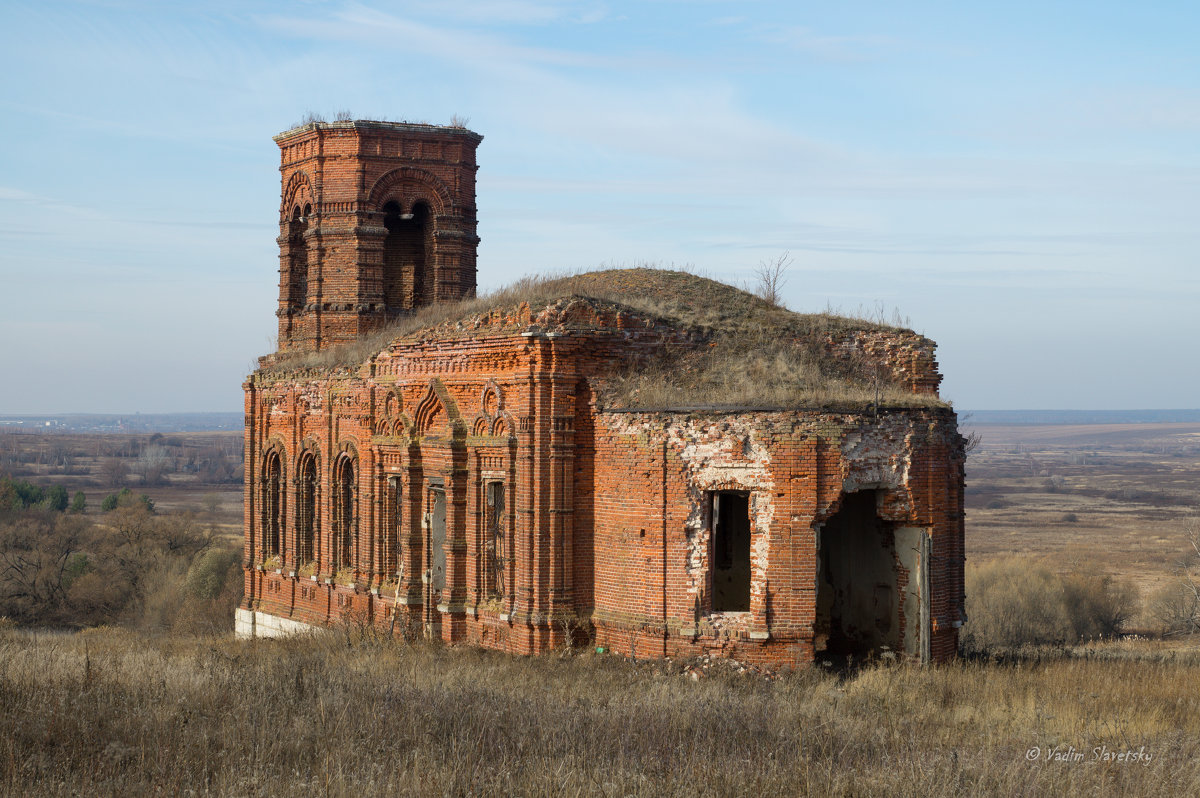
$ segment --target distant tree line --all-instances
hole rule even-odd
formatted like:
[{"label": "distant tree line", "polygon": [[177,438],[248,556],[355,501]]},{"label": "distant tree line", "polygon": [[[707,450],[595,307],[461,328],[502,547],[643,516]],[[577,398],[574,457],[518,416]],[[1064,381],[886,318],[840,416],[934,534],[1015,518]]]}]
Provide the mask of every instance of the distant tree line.
[{"label": "distant tree line", "polygon": [[135,476],[144,485],[162,485],[171,474],[185,475],[203,483],[228,484],[240,482],[243,476],[243,447],[240,439],[230,435],[188,436],[155,434],[149,435],[82,435],[0,431],[0,472],[18,476],[46,475],[89,476],[106,486],[119,487]]}]

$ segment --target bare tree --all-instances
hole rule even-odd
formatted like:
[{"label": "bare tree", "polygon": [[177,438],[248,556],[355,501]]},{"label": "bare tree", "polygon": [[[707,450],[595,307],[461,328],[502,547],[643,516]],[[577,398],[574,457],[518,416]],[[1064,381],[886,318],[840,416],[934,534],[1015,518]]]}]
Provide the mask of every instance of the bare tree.
[{"label": "bare tree", "polygon": [[164,480],[164,474],[170,470],[171,460],[168,450],[156,442],[143,448],[135,467],[136,471],[142,476],[144,484],[153,485],[161,484]]},{"label": "bare tree", "polygon": [[129,470],[127,463],[122,459],[118,457],[111,457],[104,460],[99,469],[101,480],[107,485],[114,488],[119,487],[124,483],[128,476]]},{"label": "bare tree", "polygon": [[755,294],[772,305],[779,307],[784,307],[782,292],[787,282],[786,274],[793,262],[790,252],[786,251],[772,259],[761,261],[754,271],[756,281]]},{"label": "bare tree", "polygon": [[1151,613],[1163,625],[1163,635],[1188,634],[1200,631],[1200,518],[1192,518],[1185,521],[1183,532],[1187,547],[1185,556],[1178,564],[1178,577],[1176,581],[1163,587],[1151,602]]}]

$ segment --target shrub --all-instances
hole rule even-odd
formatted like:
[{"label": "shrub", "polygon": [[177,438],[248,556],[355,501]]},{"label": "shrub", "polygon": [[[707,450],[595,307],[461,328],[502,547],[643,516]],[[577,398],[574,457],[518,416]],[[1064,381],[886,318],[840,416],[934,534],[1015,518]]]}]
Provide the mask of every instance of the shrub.
[{"label": "shrub", "polygon": [[214,549],[203,552],[192,564],[188,572],[186,580],[187,593],[196,598],[209,600],[217,598],[225,588],[228,580],[236,572],[240,572],[239,559],[240,552],[235,549]]},{"label": "shrub", "polygon": [[1186,584],[1174,582],[1165,585],[1156,592],[1149,604],[1149,614],[1160,623],[1160,633],[1164,636],[1193,633],[1200,630],[1200,596]]},{"label": "shrub", "polygon": [[82,547],[85,531],[81,520],[47,512],[43,509],[29,509],[0,520],[0,614],[23,624],[58,624],[65,620],[69,612],[69,598],[64,583],[64,574]]},{"label": "shrub", "polygon": [[110,494],[101,502],[101,511],[110,512],[120,507],[139,507],[148,512],[154,512],[154,502],[145,494],[134,495],[130,489],[127,487],[116,493]]},{"label": "shrub", "polygon": [[42,504],[46,497],[46,491],[41,487],[24,480],[17,480],[6,476],[0,478],[0,510],[19,510]]},{"label": "shrub", "polygon": [[69,511],[73,514],[82,514],[86,512],[86,497],[83,491],[77,491],[73,496]]},{"label": "shrub", "polygon": [[1191,518],[1184,521],[1183,537],[1185,542],[1184,555],[1178,564],[1177,576],[1173,582],[1162,587],[1155,595],[1149,606],[1150,613],[1161,625],[1162,635],[1188,634],[1200,631],[1200,518]]},{"label": "shrub", "polygon": [[45,492],[45,496],[42,502],[43,506],[53,511],[61,512],[66,510],[69,502],[67,489],[61,485],[55,485]]},{"label": "shrub", "polygon": [[91,523],[83,516],[51,512],[44,505],[0,514],[0,614],[20,623],[59,626],[81,626],[120,622],[155,630],[181,630],[208,633],[231,628],[234,608],[241,599],[242,579],[230,577],[240,570],[239,549],[214,548],[216,542],[212,530],[201,527],[188,516],[152,514],[138,496],[131,496],[129,504],[113,508],[101,523]]},{"label": "shrub", "polygon": [[1028,645],[1059,645],[1118,634],[1137,608],[1138,598],[1136,589],[1130,582],[1107,575],[1076,573],[1063,576],[1028,558],[1011,558],[968,567],[966,577],[968,622],[963,635],[963,650],[969,654]]},{"label": "shrub", "polygon": [[1135,585],[1127,580],[1119,580],[1109,575],[1075,573],[1062,578],[1064,599],[1074,636],[1074,641],[1117,636],[1137,609],[1139,604],[1138,592]]},{"label": "shrub", "polygon": [[963,646],[967,652],[985,651],[998,647],[1012,647],[1027,644],[1051,644],[1065,642],[1072,634],[1063,600],[1061,580],[1046,567],[1014,559],[1007,559],[968,568],[966,578],[968,623],[964,629]]}]

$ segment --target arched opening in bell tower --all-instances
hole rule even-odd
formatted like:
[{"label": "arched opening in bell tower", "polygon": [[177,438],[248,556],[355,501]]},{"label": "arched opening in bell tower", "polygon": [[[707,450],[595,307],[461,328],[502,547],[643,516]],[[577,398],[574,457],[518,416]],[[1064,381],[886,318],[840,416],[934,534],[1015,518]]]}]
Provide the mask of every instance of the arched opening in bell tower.
[{"label": "arched opening in bell tower", "polygon": [[288,227],[288,307],[294,310],[302,310],[307,303],[308,283],[308,253],[305,235],[308,225],[308,216],[311,211],[311,206],[307,206],[303,211],[298,203],[294,208]]},{"label": "arched opening in bell tower", "polygon": [[428,301],[425,285],[427,253],[430,235],[430,211],[427,203],[418,199],[414,204],[410,213],[403,213],[400,204],[392,200],[383,205],[384,223],[387,230],[383,255],[383,288],[384,302],[388,313],[394,315],[420,307]]}]

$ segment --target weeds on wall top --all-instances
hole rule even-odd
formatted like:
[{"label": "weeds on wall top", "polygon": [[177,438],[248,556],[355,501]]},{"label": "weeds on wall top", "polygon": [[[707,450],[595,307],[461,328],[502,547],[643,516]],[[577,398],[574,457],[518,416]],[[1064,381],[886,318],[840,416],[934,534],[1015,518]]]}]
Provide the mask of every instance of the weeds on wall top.
[{"label": "weeds on wall top", "polygon": [[[577,300],[598,311],[617,311],[643,320],[647,330],[660,332],[662,343],[631,351],[627,361],[614,367],[611,377],[596,384],[600,404],[606,408],[733,407],[789,408],[804,407],[943,407],[948,405],[936,396],[913,393],[878,364],[853,353],[855,335],[877,332],[899,333],[921,346],[930,343],[913,332],[876,320],[857,319],[830,313],[803,314],[788,310],[775,301],[688,272],[640,267],[525,278],[481,297],[426,307],[352,343],[318,353],[284,354],[258,373],[266,379],[302,372],[328,372],[356,367],[399,342],[512,333],[530,326],[517,324],[516,318],[536,319],[546,310],[560,309]],[[577,317],[559,324],[565,330],[597,330]],[[849,354],[833,355],[842,343]]]}]

